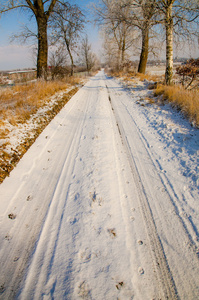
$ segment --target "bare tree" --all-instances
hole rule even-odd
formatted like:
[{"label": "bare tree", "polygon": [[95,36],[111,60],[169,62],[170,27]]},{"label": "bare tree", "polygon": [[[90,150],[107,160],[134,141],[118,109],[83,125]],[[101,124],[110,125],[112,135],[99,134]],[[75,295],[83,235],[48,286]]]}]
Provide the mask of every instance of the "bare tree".
[{"label": "bare tree", "polygon": [[124,63],[128,57],[127,50],[130,49],[133,44],[135,40],[132,30],[124,23],[120,23],[117,27],[114,27],[114,24],[112,24],[112,28],[104,26],[102,30],[104,31],[105,44],[105,49],[110,50],[112,51],[111,55],[113,56],[114,54],[114,60],[116,60],[116,65],[118,69],[122,68],[122,67]]},{"label": "bare tree", "polygon": [[92,68],[93,68],[95,64],[96,58],[95,54],[91,51],[91,44],[89,44],[88,38],[87,34],[82,40],[81,48],[80,53],[81,58],[83,63],[85,64],[87,72],[89,73]]},{"label": "bare tree", "polygon": [[104,41],[103,46],[104,61],[105,60],[107,65],[111,66],[112,68],[117,67],[118,69],[119,65],[118,54],[119,51],[114,39],[110,37],[109,33],[108,35],[105,29],[102,33]]},{"label": "bare tree", "polygon": [[148,58],[149,50],[149,46],[150,30],[155,24],[156,26],[156,17],[157,11],[156,0],[123,0],[123,5],[127,7],[129,7],[129,15],[125,16],[121,14],[123,10],[118,10],[118,19],[124,21],[128,24],[133,28],[137,28],[141,33],[141,41],[142,41],[140,57],[138,68],[138,72],[141,73],[145,73]]},{"label": "bare tree", "polygon": [[[47,31],[48,23],[49,19],[58,0],[9,0],[7,1],[3,1],[0,5],[0,14],[6,13],[14,9],[23,9],[29,13],[29,14],[34,16],[37,24],[37,31],[38,29],[37,35],[38,43],[37,66],[37,77],[43,77],[47,78],[47,70],[48,48],[48,44]],[[62,1],[64,4],[64,0]]]},{"label": "bare tree", "polygon": [[65,51],[63,51],[63,47],[60,47],[50,53],[49,61],[51,70],[51,73],[52,79],[59,77],[63,78],[65,74],[66,75],[69,71],[69,68],[67,68],[67,58],[65,54]]},{"label": "bare tree", "polygon": [[51,19],[52,29],[53,27],[52,37],[53,43],[61,42],[59,43],[64,44],[65,44],[67,50],[70,58],[71,64],[71,76],[73,76],[74,70],[74,63],[72,51],[73,52],[77,46],[77,41],[80,37],[80,34],[83,30],[85,22],[85,17],[77,5],[69,5],[68,3],[67,7],[62,5],[58,5],[55,9]]},{"label": "bare tree", "polygon": [[[172,84],[173,74],[173,41],[174,33],[179,35],[180,34],[189,37],[194,32],[190,29],[194,22],[196,23],[199,17],[198,10],[198,0],[188,0],[190,1],[184,0],[179,1],[177,0],[159,0],[157,3],[159,10],[160,14],[162,14],[163,18],[163,22],[165,27],[166,37],[166,63],[165,80],[167,85]],[[196,30],[193,25],[193,30]]]},{"label": "bare tree", "polygon": [[[129,8],[127,5],[123,5],[124,1],[122,0],[102,0],[101,5],[97,7],[95,6],[96,23],[100,26],[102,32],[105,38],[106,44],[105,49],[108,50],[112,49],[116,54],[117,67],[120,68],[123,64],[126,58],[126,53],[128,49],[132,46],[135,40],[135,35],[131,24],[124,21],[124,17],[126,18],[129,17]],[[122,13],[123,19],[118,17],[119,10]],[[108,40],[108,45],[107,43]]]},{"label": "bare tree", "polygon": [[[137,15],[135,10],[133,14],[133,18],[136,26],[141,30],[142,38],[142,45],[139,64],[138,68],[138,72],[144,74],[146,70],[147,60],[148,60],[149,48],[149,32],[151,28],[155,23],[153,17],[155,16],[156,10],[156,0],[144,0],[140,1],[135,1],[134,6],[139,10],[139,14]],[[139,17],[138,16],[141,16],[141,18]]]},{"label": "bare tree", "polygon": [[138,29],[141,33],[142,43],[138,72],[145,73],[148,56],[149,48],[149,32],[151,27],[156,24],[155,20],[156,8],[156,0],[115,0],[117,1],[109,0],[101,0],[103,4],[100,8],[95,8],[99,20],[98,22],[104,23],[111,28],[113,33],[119,32],[120,39],[115,39],[121,42],[118,43],[122,56],[126,48],[127,42],[126,44],[127,39],[131,38],[131,47],[135,42],[135,38],[137,41],[137,33]]}]

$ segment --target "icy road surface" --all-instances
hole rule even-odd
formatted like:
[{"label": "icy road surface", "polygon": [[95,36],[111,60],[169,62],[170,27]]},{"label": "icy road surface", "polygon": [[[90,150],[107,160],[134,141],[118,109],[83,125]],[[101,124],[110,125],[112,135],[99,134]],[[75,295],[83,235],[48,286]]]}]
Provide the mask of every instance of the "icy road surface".
[{"label": "icy road surface", "polygon": [[[195,150],[191,157],[185,150],[179,159],[173,154],[176,147],[175,140],[166,140],[174,133],[166,130],[167,139],[161,138],[147,110],[137,105],[133,99],[147,90],[137,89],[134,96],[126,91],[114,79],[108,78],[102,70],[86,84],[68,103],[47,127],[0,187],[0,299],[91,299],[95,300],[124,299],[150,300],[155,299],[199,299],[199,216],[197,177],[191,184],[191,176],[181,174],[190,161],[192,168],[197,162],[198,157],[197,130],[192,135]],[[180,166],[184,157],[185,164]],[[173,129],[177,128],[173,120]]]}]

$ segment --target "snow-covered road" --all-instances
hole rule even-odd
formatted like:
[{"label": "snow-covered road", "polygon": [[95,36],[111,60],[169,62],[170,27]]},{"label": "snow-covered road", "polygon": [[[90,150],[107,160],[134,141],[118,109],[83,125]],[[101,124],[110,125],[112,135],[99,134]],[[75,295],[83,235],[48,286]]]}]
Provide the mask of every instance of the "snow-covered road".
[{"label": "snow-covered road", "polygon": [[86,84],[66,105],[62,110],[46,128],[19,163],[0,187],[0,299],[93,299],[97,300],[112,299],[199,299],[199,269],[198,253],[199,240],[198,199],[196,191],[188,193],[180,189],[181,185],[170,174],[175,174],[178,161],[168,163],[168,173],[162,167],[161,160],[165,153],[152,150],[154,145],[163,150],[162,141],[158,141],[157,134],[150,141],[150,129],[147,125],[147,118],[142,114],[142,127],[139,123],[137,104],[133,103],[129,94],[114,79],[108,78],[102,70]]}]

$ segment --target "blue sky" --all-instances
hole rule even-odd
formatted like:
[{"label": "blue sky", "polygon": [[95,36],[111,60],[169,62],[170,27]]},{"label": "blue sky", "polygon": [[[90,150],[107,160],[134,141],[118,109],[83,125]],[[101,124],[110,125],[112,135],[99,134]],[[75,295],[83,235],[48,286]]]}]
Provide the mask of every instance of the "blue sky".
[{"label": "blue sky", "polygon": [[[21,10],[14,10],[3,15],[0,20],[0,70],[10,70],[14,69],[23,68],[33,67],[35,62],[33,56],[33,47],[31,43],[25,45],[21,45],[17,42],[10,43],[10,37],[12,34],[20,32],[20,29],[24,23],[25,24],[35,23],[34,19],[30,20],[26,13]],[[88,23],[86,26],[85,31],[88,35],[89,41],[92,45],[93,51],[100,55],[100,51],[101,45],[100,38],[98,33],[98,29],[95,27],[93,23]],[[93,1],[89,0],[74,0],[69,3],[74,3],[79,5],[81,9],[83,9],[87,18],[92,21],[92,17],[89,11],[89,5],[93,2],[97,2],[97,0]]]},{"label": "blue sky", "polygon": [[[20,32],[21,24],[36,24],[33,18],[30,22],[30,20],[26,13],[20,10],[14,10],[3,15],[0,20],[0,70],[7,70],[27,68],[35,66],[35,59],[33,53],[33,47],[31,43],[25,45],[21,45],[15,41],[11,45],[9,38],[12,34]],[[102,52],[101,48],[102,42],[99,35],[98,30],[93,23],[89,23],[86,27],[85,31],[88,35],[89,41],[92,45],[93,51],[100,57]],[[92,21],[92,16],[89,10],[89,5],[94,2],[97,4],[98,0],[69,0],[69,2],[75,4],[79,5],[84,12],[88,20]],[[174,57],[177,53],[179,57],[198,57],[198,46],[197,44],[195,50],[191,44],[189,49],[189,47],[184,45],[183,50],[177,52],[174,48]],[[166,58],[164,52],[162,57],[162,58]],[[162,47],[163,52],[165,47]]]}]

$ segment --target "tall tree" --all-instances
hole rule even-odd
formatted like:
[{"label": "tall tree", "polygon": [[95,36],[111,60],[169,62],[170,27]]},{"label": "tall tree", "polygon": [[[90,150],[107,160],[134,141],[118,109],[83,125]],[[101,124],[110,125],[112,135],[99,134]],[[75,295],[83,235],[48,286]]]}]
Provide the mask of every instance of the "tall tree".
[{"label": "tall tree", "polygon": [[38,34],[37,33],[38,43],[37,66],[37,78],[42,77],[47,78],[47,70],[48,48],[48,44],[47,31],[48,23],[49,19],[58,0],[10,0],[6,1],[2,1],[0,5],[0,14],[6,13],[12,10],[17,9],[24,9],[29,13],[34,16],[37,24],[37,28]]},{"label": "tall tree", "polygon": [[141,33],[142,42],[138,72],[145,73],[148,56],[149,48],[149,32],[151,27],[156,24],[155,20],[156,8],[156,0],[115,0],[117,1],[109,0],[102,0],[102,6],[96,9],[97,14],[100,18],[98,22],[102,22],[109,26],[113,31],[117,32],[120,27],[125,28],[126,36],[125,40],[130,37],[132,38],[132,45],[135,40],[135,36],[137,36],[138,29]]},{"label": "tall tree", "polygon": [[166,63],[165,80],[167,85],[171,85],[173,80],[173,38],[174,34],[181,35],[188,37],[198,30],[193,25],[198,22],[199,15],[198,12],[198,0],[180,0],[182,1],[174,0],[158,0],[157,3],[160,14],[163,16],[163,23],[165,27],[166,41]]},{"label": "tall tree", "polygon": [[155,15],[156,9],[156,0],[137,0],[139,1],[135,1],[134,5],[140,10],[139,14],[139,18],[137,14],[133,13],[133,18],[136,25],[141,31],[142,39],[142,45],[139,64],[138,68],[138,72],[141,73],[145,74],[148,57],[149,49],[149,33],[150,29],[155,23],[153,19]]},{"label": "tall tree", "polygon": [[167,85],[169,85],[172,83],[173,73],[173,25],[174,27],[173,18],[173,14],[172,9],[173,11],[173,5],[175,1],[176,0],[160,0],[158,4],[160,12],[164,15],[164,23],[166,35],[166,61],[165,80]]},{"label": "tall tree", "polygon": [[[124,21],[124,18],[127,19],[129,16],[129,8],[127,5],[123,5],[124,1],[122,0],[102,0],[100,6],[96,7],[95,6],[96,22],[100,27],[102,31],[106,41],[109,40],[109,47],[111,43],[112,45],[111,49],[116,48],[117,66],[119,69],[125,61],[126,55],[126,51],[133,45],[135,38],[134,32],[133,32],[131,24]],[[120,11],[123,17],[123,18],[120,18],[118,12]]]},{"label": "tall tree", "polygon": [[80,37],[80,33],[81,33],[84,27],[85,19],[85,17],[78,6],[76,5],[69,5],[68,3],[67,7],[60,4],[58,5],[57,5],[55,9],[51,19],[53,31],[52,33],[52,37],[53,43],[55,43],[60,42],[60,43],[65,45],[70,58],[71,64],[71,77],[73,74],[74,70],[74,66],[73,53],[72,53],[77,46],[77,41]]},{"label": "tall tree", "polygon": [[128,58],[128,54],[127,50],[129,50],[133,44],[135,39],[134,40],[133,32],[131,31],[129,27],[127,27],[125,23],[120,23],[115,29],[113,23],[111,28],[106,26],[103,26],[101,30],[104,38],[104,49],[106,53],[107,57],[109,57],[109,64],[111,64],[118,69],[121,69]]},{"label": "tall tree", "polygon": [[92,52],[91,48],[91,44],[89,44],[88,38],[87,34],[82,40],[81,49],[80,55],[82,60],[86,67],[87,72],[89,73],[92,68],[93,68],[95,64],[96,58],[95,54]]},{"label": "tall tree", "polygon": [[141,41],[142,41],[140,57],[138,69],[139,74],[140,73],[145,73],[148,58],[149,48],[149,40],[150,30],[156,23],[156,15],[157,13],[156,0],[123,0],[122,2],[122,6],[129,7],[129,13],[126,17],[122,14],[122,10],[118,10],[118,18],[119,20],[123,20],[127,24],[131,25],[132,28],[137,28],[141,33]]}]

